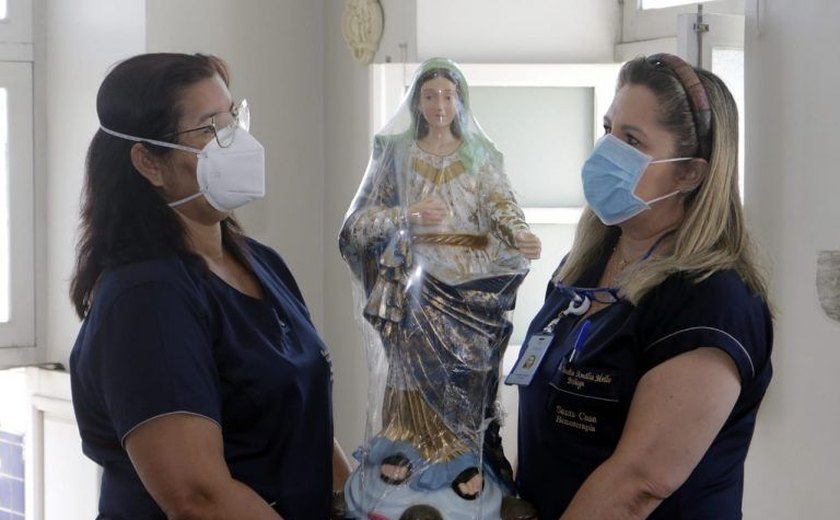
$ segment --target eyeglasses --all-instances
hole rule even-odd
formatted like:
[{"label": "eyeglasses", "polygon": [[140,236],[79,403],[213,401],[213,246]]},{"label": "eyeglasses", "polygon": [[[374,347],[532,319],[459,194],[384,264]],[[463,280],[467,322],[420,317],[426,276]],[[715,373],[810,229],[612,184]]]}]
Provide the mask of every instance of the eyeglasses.
[{"label": "eyeglasses", "polygon": [[574,298],[585,297],[594,302],[605,304],[612,304],[621,301],[621,297],[618,289],[611,287],[606,287],[586,288],[582,287],[568,286],[558,283],[556,287],[569,293]]},{"label": "eyeglasses", "polygon": [[242,129],[248,132],[250,125],[250,111],[247,101],[243,99],[239,104],[233,107],[230,111],[217,114],[211,117],[210,124],[173,133],[164,137],[172,137],[188,133],[201,131],[208,132],[212,132],[218,144],[222,148],[227,148],[233,143],[237,127]]}]

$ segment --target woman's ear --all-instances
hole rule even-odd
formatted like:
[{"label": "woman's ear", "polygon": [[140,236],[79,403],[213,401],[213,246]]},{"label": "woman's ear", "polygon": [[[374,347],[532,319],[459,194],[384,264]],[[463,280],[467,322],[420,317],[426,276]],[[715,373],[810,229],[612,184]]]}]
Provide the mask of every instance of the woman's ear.
[{"label": "woman's ear", "polygon": [[136,170],[154,186],[159,187],[163,186],[162,170],[161,159],[153,154],[141,143],[136,143],[131,147],[130,154],[132,163]]},{"label": "woman's ear", "polygon": [[703,181],[707,174],[709,166],[708,162],[702,158],[693,158],[680,168],[677,175],[677,186],[680,192],[687,193],[696,189]]}]

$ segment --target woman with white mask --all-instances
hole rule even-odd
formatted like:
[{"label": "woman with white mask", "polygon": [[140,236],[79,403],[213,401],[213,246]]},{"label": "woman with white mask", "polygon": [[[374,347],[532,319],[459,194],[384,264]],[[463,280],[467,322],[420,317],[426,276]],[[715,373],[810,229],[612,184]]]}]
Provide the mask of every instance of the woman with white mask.
[{"label": "woman with white mask", "polygon": [[70,358],[73,399],[85,454],[103,467],[99,518],[143,519],[188,518],[237,518],[264,519],[327,518],[330,510],[334,459],[340,474],[348,469],[333,439],[330,357],[315,329],[294,278],[277,252],[245,236],[230,212],[264,195],[265,163],[263,146],[250,134],[248,105],[231,99],[227,66],[213,56],[159,53],[136,56],[116,65],[102,82],[96,102],[100,125],[88,151],[80,240],[70,296],[83,323]]},{"label": "woman with white mask", "polygon": [[519,359],[507,381],[520,386],[518,466],[517,482],[521,495],[536,506],[541,520],[625,519],[688,520],[740,520],[745,459],[759,406],[771,378],[772,320],[765,281],[751,247],[738,190],[738,125],[736,104],[723,82],[712,73],[693,67],[674,55],[660,54],[627,62],[621,70],[615,97],[604,119],[605,134],[582,167],[583,187],[588,206],[580,220],[573,245],[549,285],[545,303],[531,323]]}]

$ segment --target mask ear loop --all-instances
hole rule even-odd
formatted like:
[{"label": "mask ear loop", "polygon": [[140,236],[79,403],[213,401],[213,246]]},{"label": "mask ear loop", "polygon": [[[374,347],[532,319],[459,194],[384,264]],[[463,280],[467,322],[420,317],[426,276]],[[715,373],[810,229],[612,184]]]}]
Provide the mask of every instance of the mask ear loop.
[{"label": "mask ear loop", "polygon": [[100,129],[107,134],[130,141],[137,142],[141,142],[153,144],[159,146],[180,150],[199,155],[203,153],[203,151],[196,148],[180,145],[173,143],[151,139],[138,137],[112,130],[100,125]]},{"label": "mask ear loop", "polygon": [[674,191],[669,193],[655,198],[645,202],[648,206],[652,204],[671,197],[680,193],[682,192],[680,190],[676,190]]},{"label": "mask ear loop", "polygon": [[[669,193],[655,198],[645,202],[648,206],[659,201],[669,198],[677,194],[682,193],[682,190],[676,190]],[[650,164],[663,163],[686,161],[694,159],[693,157],[680,157],[676,158],[665,159],[650,161],[649,165]]]},{"label": "mask ear loop", "polygon": [[[167,142],[151,139],[137,137],[112,130],[100,125],[100,129],[107,134],[130,141],[147,143],[200,155],[204,154],[203,150],[199,149]],[[204,190],[201,190],[196,193],[186,197],[167,204],[171,208],[179,206],[197,198],[204,194]]]},{"label": "mask ear loop", "polygon": [[174,208],[197,198],[203,195],[205,191],[201,190],[196,193],[187,197],[178,200],[167,204],[170,208]]}]

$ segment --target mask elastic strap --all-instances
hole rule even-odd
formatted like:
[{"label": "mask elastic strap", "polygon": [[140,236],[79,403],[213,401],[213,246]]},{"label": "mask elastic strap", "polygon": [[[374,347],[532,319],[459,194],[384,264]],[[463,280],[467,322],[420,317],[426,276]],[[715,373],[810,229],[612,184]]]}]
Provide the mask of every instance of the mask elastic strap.
[{"label": "mask elastic strap", "polygon": [[647,206],[657,202],[671,197],[677,194],[681,193],[681,190],[676,190],[672,192],[656,198],[646,201]]},{"label": "mask elastic strap", "polygon": [[694,159],[694,157],[677,157],[679,158],[675,158],[656,160],[652,160],[649,164],[663,163],[676,162],[690,160]]},{"label": "mask elastic strap", "polygon": [[[694,157],[680,157],[676,158],[665,159],[650,161],[649,164],[662,163],[676,162],[690,160],[694,159]],[[681,190],[677,190],[664,195],[650,200],[645,202],[648,205],[652,204],[659,201],[666,199],[675,195],[681,192]]]},{"label": "mask elastic strap", "polygon": [[203,195],[203,191],[199,191],[199,192],[184,198],[175,201],[167,204],[171,208],[179,206],[197,198]]},{"label": "mask elastic strap", "polygon": [[[143,142],[165,147],[184,151],[198,155],[203,153],[203,151],[195,148],[180,145],[157,140],[137,137],[112,130],[100,125],[100,129],[104,132],[113,136],[135,142]],[[192,195],[167,204],[171,208],[182,205],[203,195],[203,190]]]},{"label": "mask elastic strap", "polygon": [[202,150],[195,148],[176,144],[157,140],[133,136],[112,130],[100,125],[100,129],[107,134],[120,138],[136,142],[143,142],[165,147],[184,151],[196,154],[201,154]]}]

